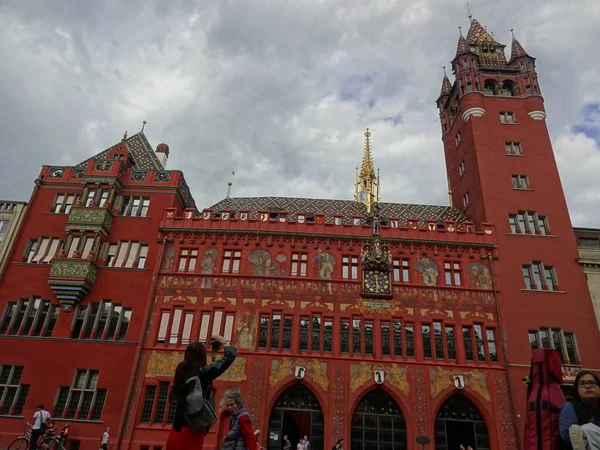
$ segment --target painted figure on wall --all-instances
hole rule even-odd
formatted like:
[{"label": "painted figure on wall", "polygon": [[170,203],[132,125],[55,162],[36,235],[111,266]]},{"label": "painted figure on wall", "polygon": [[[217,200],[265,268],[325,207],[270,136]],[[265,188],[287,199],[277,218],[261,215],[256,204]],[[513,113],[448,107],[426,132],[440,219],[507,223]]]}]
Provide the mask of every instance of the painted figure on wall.
[{"label": "painted figure on wall", "polygon": [[173,270],[174,261],[175,253],[176,250],[174,246],[171,246],[166,249],[164,257],[163,262],[161,269],[161,272],[172,272]]},{"label": "painted figure on wall", "polygon": [[335,258],[331,255],[327,253],[320,253],[314,258],[313,262],[317,265],[318,269],[317,278],[324,280],[331,280],[331,275],[334,269],[335,262]]},{"label": "painted figure on wall", "polygon": [[[218,251],[213,248],[206,250],[201,261],[201,274],[212,274],[215,266],[218,255]],[[204,277],[202,280],[202,288],[212,288],[212,278],[208,277]]]},{"label": "painted figure on wall", "polygon": [[253,265],[253,276],[280,276],[283,274],[281,269],[275,264],[271,256],[267,251],[263,250],[256,250],[250,254],[248,259]]},{"label": "painted figure on wall", "polygon": [[237,324],[236,328],[237,334],[237,346],[239,349],[254,350],[254,345],[256,326],[256,314],[253,308],[249,305],[245,305],[238,313]]},{"label": "painted figure on wall", "polygon": [[422,283],[427,286],[435,286],[437,282],[437,278],[439,273],[437,265],[431,260],[427,258],[422,258],[417,261],[416,267],[417,271],[421,274]]},{"label": "painted figure on wall", "polygon": [[470,287],[477,289],[492,289],[492,281],[489,269],[484,264],[478,263],[472,263],[467,266],[467,271],[470,281]]}]

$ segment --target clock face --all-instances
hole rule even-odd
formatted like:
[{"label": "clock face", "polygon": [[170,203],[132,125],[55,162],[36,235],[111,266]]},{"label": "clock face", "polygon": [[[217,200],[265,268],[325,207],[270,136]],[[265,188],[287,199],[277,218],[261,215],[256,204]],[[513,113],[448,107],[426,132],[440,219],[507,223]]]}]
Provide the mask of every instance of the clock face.
[{"label": "clock face", "polygon": [[389,272],[379,271],[375,270],[371,270],[364,274],[364,285],[365,291],[371,293],[382,294],[389,293],[390,283],[389,276]]}]

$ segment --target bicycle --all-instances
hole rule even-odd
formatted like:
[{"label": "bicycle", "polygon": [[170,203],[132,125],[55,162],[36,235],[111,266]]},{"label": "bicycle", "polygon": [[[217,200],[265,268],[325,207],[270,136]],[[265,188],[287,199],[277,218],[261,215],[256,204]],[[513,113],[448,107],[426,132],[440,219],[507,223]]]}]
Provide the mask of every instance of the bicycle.
[{"label": "bicycle", "polygon": [[[31,442],[32,426],[28,421],[26,424],[28,429],[8,445],[7,450],[28,450]],[[43,440],[41,435],[35,449],[42,450],[65,450],[65,448],[62,444],[61,438],[56,436],[46,436]]]}]

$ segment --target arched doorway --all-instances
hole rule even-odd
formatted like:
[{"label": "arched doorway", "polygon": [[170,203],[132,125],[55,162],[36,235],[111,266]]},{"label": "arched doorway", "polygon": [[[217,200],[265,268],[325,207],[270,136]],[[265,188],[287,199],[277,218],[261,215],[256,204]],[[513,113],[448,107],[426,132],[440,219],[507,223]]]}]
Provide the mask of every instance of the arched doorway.
[{"label": "arched doorway", "polygon": [[435,450],[451,450],[460,448],[460,444],[466,446],[471,445],[474,450],[489,450],[490,446],[487,426],[478,408],[467,398],[460,394],[455,394],[446,400],[438,412],[435,423]]},{"label": "arched doorway", "polygon": [[406,424],[400,407],[388,393],[381,389],[376,389],[366,394],[357,405],[352,417],[351,440],[351,450],[407,450],[407,443]]},{"label": "arched doorway", "polygon": [[307,387],[300,383],[296,383],[283,392],[278,398],[273,407],[270,414],[267,445],[269,450],[281,450],[283,446],[283,436],[287,435],[291,442],[293,450],[298,442],[304,435],[308,435],[311,450],[323,450],[324,432],[324,420],[322,410],[318,399]]}]

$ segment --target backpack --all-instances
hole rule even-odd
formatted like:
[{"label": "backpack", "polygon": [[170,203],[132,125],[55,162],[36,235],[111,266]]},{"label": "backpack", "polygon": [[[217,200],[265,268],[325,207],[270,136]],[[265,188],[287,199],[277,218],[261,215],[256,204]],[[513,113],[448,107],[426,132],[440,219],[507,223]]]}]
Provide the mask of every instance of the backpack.
[{"label": "backpack", "polygon": [[185,416],[188,426],[194,431],[199,432],[213,425],[217,422],[217,416],[210,402],[205,398],[200,378],[195,376],[190,378],[186,381],[186,385],[194,384],[186,397],[185,404]]},{"label": "backpack", "polygon": [[528,378],[526,418],[524,448],[528,450],[558,450],[564,447],[560,435],[558,421],[559,423],[560,408],[566,401],[560,387],[562,382],[561,363],[560,357],[556,350],[543,348],[534,350],[532,356],[530,374]]}]

